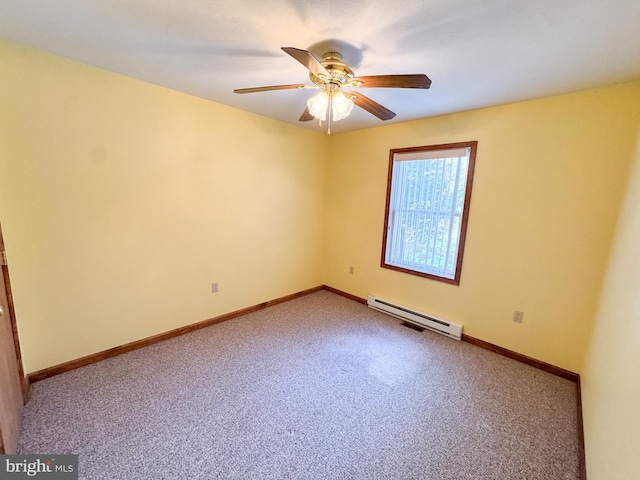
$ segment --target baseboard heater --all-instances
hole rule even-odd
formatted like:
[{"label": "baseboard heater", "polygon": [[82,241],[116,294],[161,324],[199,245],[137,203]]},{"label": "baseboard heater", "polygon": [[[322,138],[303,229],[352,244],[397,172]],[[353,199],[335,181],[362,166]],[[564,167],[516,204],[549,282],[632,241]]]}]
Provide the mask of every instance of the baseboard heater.
[{"label": "baseboard heater", "polygon": [[370,308],[374,309],[433,331],[457,340],[461,340],[462,334],[462,326],[428,315],[415,311],[405,307],[394,304],[371,295],[369,295],[367,303]]}]

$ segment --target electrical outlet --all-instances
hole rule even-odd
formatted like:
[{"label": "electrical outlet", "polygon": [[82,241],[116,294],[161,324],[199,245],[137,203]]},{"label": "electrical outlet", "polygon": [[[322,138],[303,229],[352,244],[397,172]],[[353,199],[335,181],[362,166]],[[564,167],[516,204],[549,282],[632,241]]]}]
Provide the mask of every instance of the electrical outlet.
[{"label": "electrical outlet", "polygon": [[349,274],[353,275],[354,273],[354,268],[355,267],[351,266],[349,268]]},{"label": "electrical outlet", "polygon": [[514,311],[513,317],[513,321],[517,323],[522,323],[523,321],[523,312],[521,311]]},{"label": "electrical outlet", "polygon": [[219,286],[217,282],[213,283],[212,284],[212,293],[217,293],[219,290]]}]

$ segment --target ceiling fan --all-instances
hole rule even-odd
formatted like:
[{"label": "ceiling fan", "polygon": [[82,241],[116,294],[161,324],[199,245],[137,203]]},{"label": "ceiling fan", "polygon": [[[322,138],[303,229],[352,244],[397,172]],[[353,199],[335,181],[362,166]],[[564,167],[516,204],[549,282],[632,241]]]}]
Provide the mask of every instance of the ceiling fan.
[{"label": "ceiling fan", "polygon": [[396,114],[373,100],[357,92],[343,90],[344,87],[363,88],[407,88],[428,89],[432,81],[424,74],[388,75],[380,75],[356,77],[351,67],[342,61],[342,55],[334,50],[324,54],[321,62],[308,51],[290,47],[282,47],[282,50],[306,67],[309,71],[309,77],[313,85],[299,84],[281,85],[236,89],[234,93],[242,94],[277,90],[296,89],[321,89],[320,93],[308,100],[307,107],[299,119],[303,122],[318,119],[320,125],[328,119],[328,133],[330,134],[331,121],[338,121],[345,118],[350,114],[354,104],[370,113],[383,121],[393,119]]}]

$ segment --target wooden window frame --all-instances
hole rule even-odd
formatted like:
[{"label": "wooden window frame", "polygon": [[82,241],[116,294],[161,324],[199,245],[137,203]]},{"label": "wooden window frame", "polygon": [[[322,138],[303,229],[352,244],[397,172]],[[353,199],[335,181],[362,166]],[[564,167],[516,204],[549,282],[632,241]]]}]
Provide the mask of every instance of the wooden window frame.
[{"label": "wooden window frame", "polygon": [[[381,267],[413,275],[431,279],[459,286],[465,247],[472,188],[473,182],[478,141],[454,143],[390,149],[387,182],[387,187],[381,259]],[[389,229],[389,214],[392,189],[392,181],[394,158],[397,153],[406,153],[439,150],[455,149],[470,148],[465,193],[459,239],[454,278],[449,278],[434,274],[397,266],[386,262],[387,242],[387,237]]]}]

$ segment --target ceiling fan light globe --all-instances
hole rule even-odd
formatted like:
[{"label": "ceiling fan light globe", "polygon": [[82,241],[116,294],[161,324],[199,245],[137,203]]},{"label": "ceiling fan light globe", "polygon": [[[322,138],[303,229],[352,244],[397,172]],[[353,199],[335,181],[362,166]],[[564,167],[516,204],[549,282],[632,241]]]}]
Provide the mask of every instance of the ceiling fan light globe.
[{"label": "ceiling fan light globe", "polygon": [[332,120],[337,121],[341,120],[349,116],[355,103],[340,90],[332,95]]},{"label": "ceiling fan light globe", "polygon": [[318,95],[310,98],[307,102],[307,106],[310,114],[314,116],[317,120],[326,121],[326,117],[327,109],[329,102],[329,97],[325,91],[321,91]]}]

